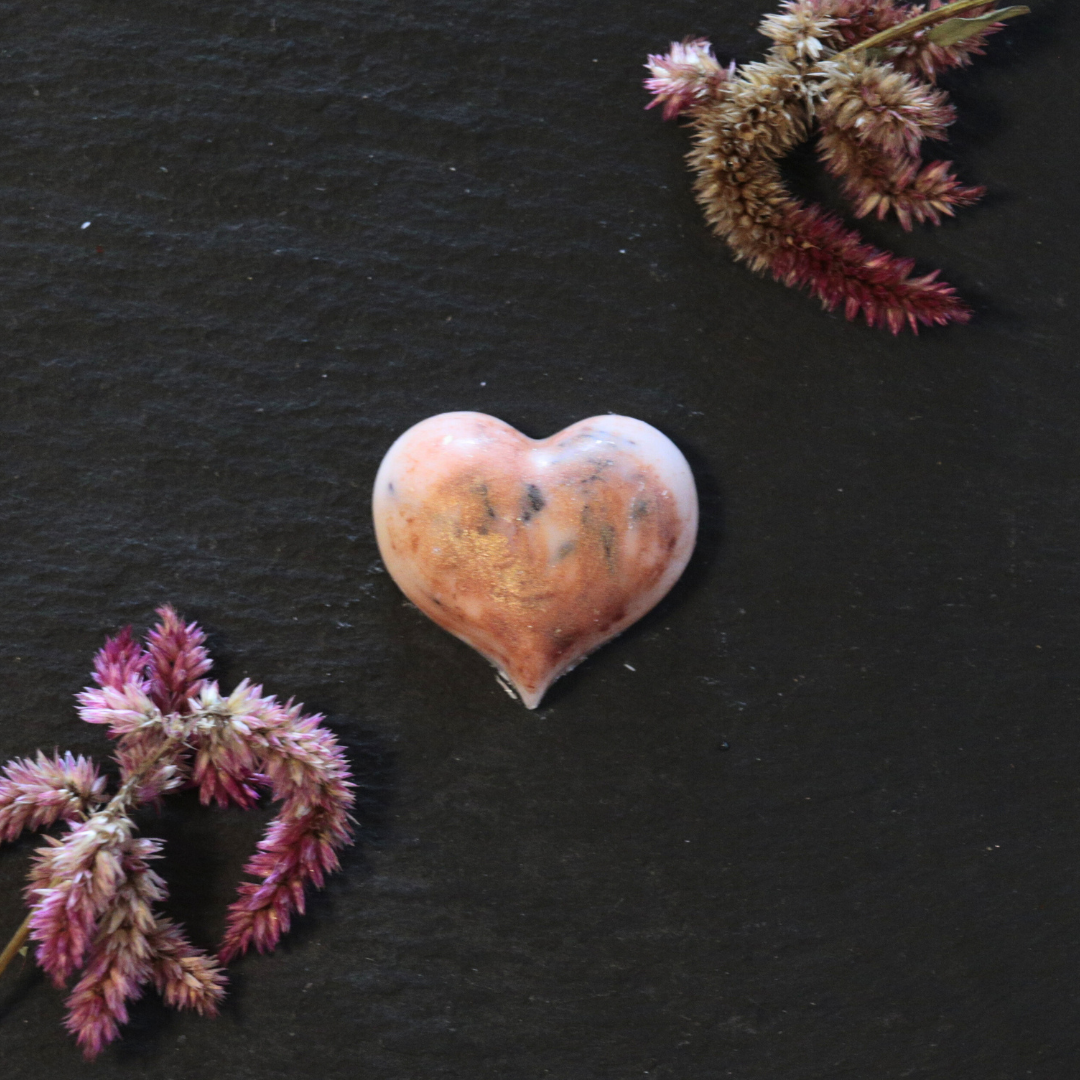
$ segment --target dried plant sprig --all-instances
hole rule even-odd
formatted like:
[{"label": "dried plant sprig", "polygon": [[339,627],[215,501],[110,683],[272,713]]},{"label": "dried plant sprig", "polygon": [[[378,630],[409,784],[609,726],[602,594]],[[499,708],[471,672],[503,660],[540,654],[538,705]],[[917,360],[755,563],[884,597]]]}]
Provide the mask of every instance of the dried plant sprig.
[{"label": "dried plant sprig", "polygon": [[817,126],[819,156],[854,206],[856,216],[895,214],[905,230],[917,222],[934,223],[977,200],[983,189],[960,184],[943,160],[923,164],[919,152],[923,139],[942,140],[955,115],[945,93],[931,84],[939,71],[970,62],[1005,19],[1029,10],[1016,6],[996,11],[984,0],[931,1],[926,7],[887,0],[787,0],[779,12],[765,17],[758,29],[773,41],[765,61],[722,68],[704,38],[673,44],[668,55],[649,55],[647,87],[666,119],[682,114],[691,122],[694,144],[687,158],[695,175],[695,193],[713,230],[727,241],[738,259],[790,286],[806,287],[825,307],[891,330],[969,321],[972,312],[936,273],[913,278],[913,262],[869,246],[835,217],[794,197],[783,184],[778,161]]},{"label": "dried plant sprig", "polygon": [[[353,786],[343,751],[320,717],[304,715],[300,705],[279,702],[245,680],[226,698],[206,675],[211,665],[200,629],[165,606],[144,647],[126,630],[106,642],[94,661],[94,685],[78,694],[80,716],[88,722],[107,726],[120,768],[120,788],[106,800],[105,781],[88,760],[70,755],[12,760],[0,775],[0,839],[12,839],[24,829],[68,822],[68,831],[37,850],[27,890],[31,913],[2,954],[0,973],[29,935],[37,945],[36,959],[58,987],[82,972],[69,998],[66,1024],[89,1059],[98,1055],[128,1019],[127,1005],[153,983],[168,1005],[213,1016],[224,993],[225,979],[221,966],[253,945],[265,952],[288,930],[292,913],[303,911],[305,885],[323,886],[326,874],[338,868],[338,851],[351,841]],[[250,806],[265,792],[283,805],[245,870],[259,881],[240,884],[218,960],[191,945],[182,929],[157,912],[168,888],[148,863],[160,854],[161,841],[135,837],[134,809],[186,784],[199,787],[201,801]]]}]

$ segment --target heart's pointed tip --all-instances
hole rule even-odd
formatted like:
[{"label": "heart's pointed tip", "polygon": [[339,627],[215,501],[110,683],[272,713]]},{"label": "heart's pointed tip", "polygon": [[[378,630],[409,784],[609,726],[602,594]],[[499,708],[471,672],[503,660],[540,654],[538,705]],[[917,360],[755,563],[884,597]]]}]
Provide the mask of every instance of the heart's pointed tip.
[{"label": "heart's pointed tip", "polygon": [[528,710],[532,711],[536,709],[539,705],[548,688],[548,684],[539,688],[531,690],[525,688],[515,681],[510,680],[521,702]]},{"label": "heart's pointed tip", "polygon": [[528,710],[532,711],[536,709],[549,688],[553,680],[547,679],[539,685],[526,686],[493,661],[496,671],[496,681],[510,697],[524,705]]}]

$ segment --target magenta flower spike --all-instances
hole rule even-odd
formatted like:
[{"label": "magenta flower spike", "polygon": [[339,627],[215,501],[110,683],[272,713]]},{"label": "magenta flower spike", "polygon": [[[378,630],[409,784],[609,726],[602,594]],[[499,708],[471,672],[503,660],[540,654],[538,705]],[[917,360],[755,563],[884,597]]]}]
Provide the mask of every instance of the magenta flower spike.
[{"label": "magenta flower spike", "polygon": [[[342,748],[318,715],[305,715],[298,703],[281,703],[245,680],[227,697],[205,676],[211,667],[203,632],[167,606],[158,609],[159,621],[141,645],[127,628],[106,642],[94,661],[94,685],[78,694],[80,718],[107,727],[120,768],[119,787],[111,796],[93,763],[70,754],[11,760],[0,772],[0,841],[63,822],[69,827],[37,850],[26,894],[31,909],[27,920],[0,957],[0,972],[28,936],[36,943],[36,960],[59,988],[80,974],[70,995],[66,1023],[88,1059],[98,1055],[128,1020],[128,1005],[153,984],[168,1005],[214,1016],[226,985],[222,966],[252,946],[268,952],[288,929],[293,912],[303,912],[306,885],[323,886],[326,875],[339,868],[338,851],[352,840],[353,785]],[[282,806],[245,870],[255,881],[241,883],[217,958],[198,949],[157,909],[168,893],[164,880],[149,867],[163,846],[159,840],[137,837],[131,811],[185,785],[199,788],[201,802],[250,807],[264,794]]]},{"label": "magenta flower spike", "polygon": [[983,0],[907,4],[891,0],[785,0],[779,13],[765,16],[759,31],[774,42],[764,62],[722,68],[704,38],[673,44],[667,55],[649,55],[645,84],[666,120],[681,115],[689,119],[695,144],[687,158],[695,175],[695,193],[710,226],[750,268],[796,288],[806,287],[827,308],[893,331],[968,321],[972,314],[950,285],[937,280],[937,272],[913,278],[914,262],[876,249],[822,208],[804,203],[786,190],[778,161],[817,127],[819,156],[828,172],[837,177],[857,217],[894,215],[906,231],[916,222],[936,223],[980,198],[984,189],[960,184],[947,161],[923,162],[918,151],[923,139],[942,140],[955,115],[945,93],[932,85],[939,72],[969,63],[1006,19],[1029,11],[1021,5],[995,10]]}]

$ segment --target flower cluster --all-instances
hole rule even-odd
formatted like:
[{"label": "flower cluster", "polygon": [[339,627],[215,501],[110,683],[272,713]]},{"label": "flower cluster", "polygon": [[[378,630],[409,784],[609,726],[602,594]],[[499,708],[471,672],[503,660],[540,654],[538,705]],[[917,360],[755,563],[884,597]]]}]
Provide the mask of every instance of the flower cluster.
[{"label": "flower cluster", "polygon": [[701,104],[715,96],[719,85],[731,77],[735,69],[734,61],[727,70],[721,67],[713,54],[711,45],[702,38],[673,44],[667,56],[649,55],[648,64],[654,76],[645,80],[645,87],[656,96],[646,109],[663,103],[663,120],[669,120],[695,105]]},{"label": "flower cluster", "polygon": [[61,820],[70,822],[80,819],[86,809],[104,802],[105,779],[99,776],[97,768],[83,756],[76,758],[69,754],[49,758],[39,751],[35,761],[14,759],[5,766],[0,777],[0,840],[13,840],[25,830],[39,831]]},{"label": "flower cluster", "polygon": [[945,160],[923,164],[918,150],[923,139],[941,140],[955,115],[945,93],[931,85],[938,72],[968,63],[1002,24],[993,20],[1026,12],[1022,7],[987,13],[992,4],[972,0],[912,5],[890,0],[786,0],[779,13],[765,17],[759,31],[774,41],[764,62],[722,69],[704,39],[673,44],[667,56],[649,55],[646,87],[654,96],[650,106],[663,103],[665,119],[685,114],[695,131],[689,162],[696,176],[695,191],[710,225],[754,271],[767,271],[787,285],[808,288],[829,311],[840,307],[849,320],[861,314],[871,326],[885,326],[895,334],[903,328],[967,321],[972,314],[951,287],[930,275],[912,277],[913,263],[867,245],[835,217],[794,197],[783,184],[778,160],[817,127],[819,155],[827,170],[837,177],[857,216],[894,214],[906,230],[915,222],[939,223],[957,207],[974,203],[983,189],[960,184]]},{"label": "flower cluster", "polygon": [[[253,945],[262,952],[274,948],[294,912],[303,912],[305,885],[322,886],[327,874],[338,868],[338,851],[351,840],[352,784],[342,749],[318,716],[305,716],[300,705],[279,702],[245,680],[227,697],[205,676],[211,665],[200,629],[165,606],[144,647],[126,629],[106,643],[94,662],[94,685],[78,695],[81,719],[106,726],[115,743],[120,785],[111,797],[92,763],[69,755],[10,761],[0,774],[0,839],[12,840],[24,829],[42,829],[63,820],[69,829],[37,851],[26,895],[31,909],[24,931],[37,943],[36,959],[58,987],[82,971],[68,1001],[67,1025],[89,1059],[101,1052],[128,1019],[127,1006],[153,984],[169,1005],[214,1015],[226,984],[221,966]],[[167,894],[165,883],[148,865],[160,852],[161,841],[136,837],[131,811],[183,785],[198,787],[201,802],[250,807],[265,793],[282,805],[245,871],[257,880],[240,884],[238,899],[230,908],[224,941],[216,959],[191,945],[181,929],[156,910]]]}]

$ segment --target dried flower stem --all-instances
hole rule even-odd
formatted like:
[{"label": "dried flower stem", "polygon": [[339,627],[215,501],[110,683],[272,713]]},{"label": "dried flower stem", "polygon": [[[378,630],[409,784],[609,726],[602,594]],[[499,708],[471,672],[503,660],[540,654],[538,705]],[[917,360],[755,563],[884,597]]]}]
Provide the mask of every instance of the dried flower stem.
[{"label": "dried flower stem", "polygon": [[[128,1005],[154,984],[167,1005],[215,1016],[226,986],[221,964],[254,946],[268,952],[288,928],[292,912],[303,912],[305,885],[321,886],[327,874],[339,868],[338,851],[351,841],[353,787],[343,750],[320,716],[303,715],[302,706],[265,696],[245,679],[227,698],[204,676],[211,666],[202,631],[165,606],[144,647],[126,630],[107,642],[94,661],[95,683],[78,695],[81,719],[108,727],[120,769],[120,787],[110,799],[93,762],[69,754],[12,760],[0,770],[0,841],[65,820],[69,831],[37,850],[26,894],[32,911],[0,958],[0,973],[30,938],[37,942],[36,960],[59,988],[82,971],[69,997],[66,1023],[88,1059],[98,1055],[128,1020]],[[167,896],[167,885],[148,863],[159,856],[162,841],[135,837],[134,809],[186,784],[199,788],[201,801],[251,807],[266,791],[283,806],[245,870],[260,881],[241,884],[218,959],[191,945],[184,932],[156,909]]]},{"label": "dried flower stem", "polygon": [[[751,268],[794,287],[807,287],[827,308],[893,331],[968,321],[972,312],[937,273],[913,277],[914,262],[871,247],[833,215],[799,200],[785,188],[779,164],[784,154],[816,130],[820,157],[854,205],[856,216],[895,214],[904,230],[919,222],[935,223],[979,198],[983,189],[961,185],[946,161],[923,162],[918,149],[924,140],[941,140],[955,114],[944,93],[933,85],[938,72],[969,63],[1005,19],[1029,10],[1018,6],[993,11],[990,0],[960,0],[928,9],[902,0],[783,0],[780,12],[764,17],[759,31],[773,41],[765,61],[723,68],[704,38],[674,43],[668,55],[650,55],[646,84],[667,120],[681,114],[690,121],[694,145],[687,159],[696,177],[694,190],[710,225]],[[956,14],[978,9],[977,18],[957,19]]]},{"label": "dried flower stem", "polygon": [[[836,60],[863,50],[882,47],[896,41],[910,36],[919,30],[975,8],[990,6],[989,0],[956,0],[939,8],[929,10],[904,22],[880,32],[836,54],[832,59]],[[1023,13],[1029,13],[1029,9],[1025,8]]]},{"label": "dried flower stem", "polygon": [[24,946],[29,937],[32,911],[26,917],[19,928],[0,954],[0,976],[7,967]]}]

